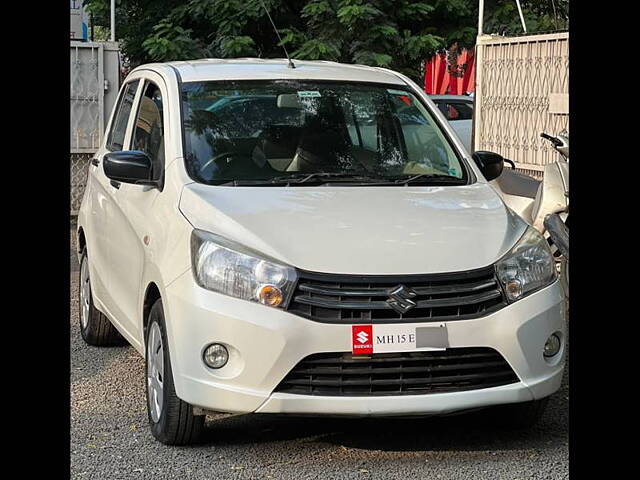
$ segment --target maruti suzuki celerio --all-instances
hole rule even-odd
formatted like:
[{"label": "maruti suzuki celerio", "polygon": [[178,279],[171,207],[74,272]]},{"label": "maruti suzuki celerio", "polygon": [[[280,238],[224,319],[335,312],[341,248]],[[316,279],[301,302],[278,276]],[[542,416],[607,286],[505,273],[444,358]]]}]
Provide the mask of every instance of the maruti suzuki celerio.
[{"label": "maruti suzuki celerio", "polygon": [[208,412],[373,416],[434,415],[502,404],[517,422],[531,423],[539,417],[548,397],[560,387],[566,338],[563,291],[557,279],[553,257],[545,239],[507,208],[489,182],[503,171],[503,157],[487,151],[469,155],[431,99],[407,77],[386,69],[319,61],[296,61],[293,69],[286,60],[238,59],[151,64],[138,67],[125,79],[101,146],[89,166],[88,181],[78,218],[80,329],[86,343],[99,346],[128,342],[145,358],[148,417],[154,437],[168,445],[197,442]]}]

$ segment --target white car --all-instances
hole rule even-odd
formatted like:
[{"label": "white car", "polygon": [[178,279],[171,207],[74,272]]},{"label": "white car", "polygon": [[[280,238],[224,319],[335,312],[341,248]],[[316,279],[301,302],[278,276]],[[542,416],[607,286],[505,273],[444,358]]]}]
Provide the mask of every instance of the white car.
[{"label": "white car", "polygon": [[149,64],[134,69],[124,82],[103,143],[92,162],[77,224],[80,267],[80,330],[87,344],[99,346],[128,342],[145,358],[148,417],[154,437],[168,445],[197,442],[208,412],[375,416],[433,415],[498,405],[518,424],[535,422],[549,397],[561,384],[566,340],[563,295],[545,239],[509,210],[489,183],[503,168],[501,156],[485,152],[470,158],[433,102],[406,76],[384,69],[327,62],[296,61],[293,69],[283,60],[237,59]]},{"label": "white car", "polygon": [[453,129],[469,152],[474,151],[471,144],[473,113],[473,97],[462,95],[431,95],[430,97],[441,111],[450,123]]}]

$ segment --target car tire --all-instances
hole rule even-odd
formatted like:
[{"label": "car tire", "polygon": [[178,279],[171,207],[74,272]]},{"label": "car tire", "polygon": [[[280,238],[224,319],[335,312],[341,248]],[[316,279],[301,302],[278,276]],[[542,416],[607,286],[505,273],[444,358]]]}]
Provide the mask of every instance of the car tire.
[{"label": "car tire", "polygon": [[148,418],[152,434],[161,443],[169,445],[187,445],[199,443],[204,429],[205,415],[194,415],[193,406],[177,397],[174,384],[167,339],[162,301],[158,299],[151,308],[145,338],[145,378]]},{"label": "car tire", "polygon": [[93,346],[120,346],[128,344],[126,339],[122,336],[105,315],[96,308],[93,301],[89,271],[89,261],[86,247],[84,247],[81,254],[79,273],[79,320],[81,336],[86,343]]},{"label": "car tire", "polygon": [[543,414],[548,403],[549,397],[532,401],[504,405],[500,406],[495,410],[496,418],[499,424],[504,428],[516,430],[522,430],[531,428],[539,421]]}]

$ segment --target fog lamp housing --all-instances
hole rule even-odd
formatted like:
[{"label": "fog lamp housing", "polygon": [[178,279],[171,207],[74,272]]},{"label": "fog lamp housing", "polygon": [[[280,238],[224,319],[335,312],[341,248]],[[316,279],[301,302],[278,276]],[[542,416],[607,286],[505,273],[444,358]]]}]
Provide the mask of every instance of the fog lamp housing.
[{"label": "fog lamp housing", "polygon": [[203,360],[206,366],[213,369],[218,369],[222,367],[227,364],[229,358],[229,354],[227,349],[224,345],[217,343],[213,343],[205,348],[203,352]]},{"label": "fog lamp housing", "polygon": [[560,337],[557,333],[553,333],[553,334],[549,336],[544,345],[543,354],[544,358],[549,358],[553,357],[558,354],[561,348],[562,343]]}]

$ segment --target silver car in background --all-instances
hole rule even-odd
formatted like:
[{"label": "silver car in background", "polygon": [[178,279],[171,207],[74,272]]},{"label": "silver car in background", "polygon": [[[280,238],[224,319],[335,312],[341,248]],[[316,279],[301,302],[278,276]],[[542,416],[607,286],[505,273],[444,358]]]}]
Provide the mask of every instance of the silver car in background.
[{"label": "silver car in background", "polygon": [[473,97],[462,95],[430,95],[430,97],[447,119],[469,153],[473,151],[471,143],[473,108]]}]

